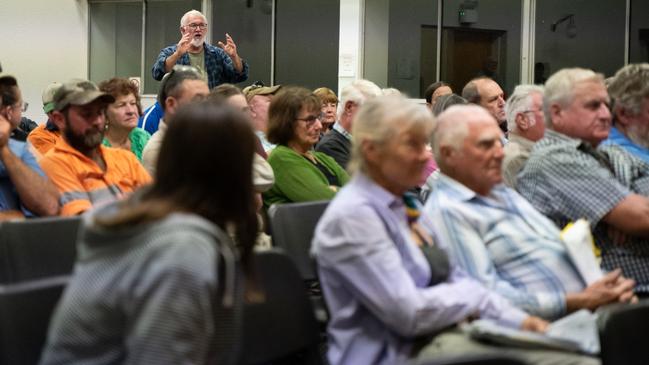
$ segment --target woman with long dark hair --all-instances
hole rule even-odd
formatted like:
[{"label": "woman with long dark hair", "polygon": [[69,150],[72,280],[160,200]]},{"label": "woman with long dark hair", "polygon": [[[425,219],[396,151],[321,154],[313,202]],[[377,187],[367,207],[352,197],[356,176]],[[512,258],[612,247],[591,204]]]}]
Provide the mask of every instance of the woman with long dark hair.
[{"label": "woman with long dark hair", "polygon": [[[224,363],[231,359],[235,341],[232,331],[241,285],[237,285],[240,271],[249,278],[249,261],[257,230],[251,169],[255,147],[255,136],[243,113],[228,106],[201,103],[188,105],[173,117],[161,147],[154,184],[146,190],[135,193],[130,199],[98,209],[85,216],[79,243],[79,254],[74,274],[53,317],[42,364],[136,363],[141,364],[188,363],[196,364]],[[243,270],[238,270],[237,255]],[[236,245],[229,237],[236,236]]]}]

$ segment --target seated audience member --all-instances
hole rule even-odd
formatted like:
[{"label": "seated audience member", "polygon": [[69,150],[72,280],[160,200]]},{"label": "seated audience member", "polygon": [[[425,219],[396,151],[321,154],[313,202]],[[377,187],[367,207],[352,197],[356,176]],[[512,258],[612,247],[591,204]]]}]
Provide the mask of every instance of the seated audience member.
[{"label": "seated audience member", "polygon": [[437,116],[447,109],[453,105],[461,105],[468,104],[467,100],[456,94],[453,93],[449,94],[441,95],[437,100],[435,104],[432,109],[433,116]]},{"label": "seated audience member", "polygon": [[[250,169],[240,168],[252,164],[255,137],[244,116],[232,108],[202,103],[183,108],[170,118],[169,131],[161,148],[156,178],[152,185],[127,199],[96,210],[84,217],[79,243],[80,251],[74,274],[53,316],[41,364],[95,364],[99,363],[154,364],[199,364],[234,363],[231,329],[235,326],[232,304],[226,304],[226,297],[236,303],[242,299],[236,286],[222,283],[239,283],[234,250],[238,251],[244,275],[250,271],[248,267],[257,229]],[[214,159],[208,169],[205,164],[205,156],[227,156],[227,159]],[[228,231],[236,231],[236,246],[228,236]]]},{"label": "seated audience member", "polygon": [[55,145],[58,139],[60,139],[61,133],[52,120],[52,113],[54,109],[54,105],[53,96],[61,85],[59,82],[53,82],[46,87],[42,94],[43,110],[46,114],[48,118],[45,124],[40,125],[30,133],[27,139],[32,146],[43,156]]},{"label": "seated audience member", "polygon": [[338,121],[334,124],[333,129],[320,140],[316,147],[316,151],[321,152],[333,158],[341,167],[346,168],[348,162],[350,158],[351,142],[351,132],[354,117],[359,107],[367,100],[382,95],[382,90],[370,81],[361,79],[354,81],[342,89]]},{"label": "seated audience member", "polygon": [[543,137],[545,130],[545,125],[543,111],[543,87],[532,85],[518,85],[507,101],[506,106],[507,127],[509,132],[508,137],[508,142],[504,147],[503,174],[504,184],[515,189],[517,176],[524,166],[535,143]]},{"label": "seated audience member", "polygon": [[107,106],[106,113],[106,129],[103,141],[103,145],[110,147],[121,148],[132,152],[141,162],[142,158],[142,152],[150,137],[149,133],[137,127],[137,122],[141,107],[137,86],[132,83],[127,79],[123,78],[115,78],[99,83],[99,89],[115,98],[115,101]]},{"label": "seated audience member", "polygon": [[15,77],[7,74],[0,73],[0,220],[5,220],[24,217],[57,215],[59,209],[58,202],[59,195],[54,185],[50,182],[37,162],[29,144],[11,137],[12,131],[16,129],[21,119],[25,104],[22,98],[22,94]]},{"label": "seated audience member", "polygon": [[427,108],[432,111],[434,106],[436,103],[437,99],[441,96],[454,93],[451,88],[450,85],[443,81],[438,81],[428,86],[424,93]]},{"label": "seated audience member", "polygon": [[574,68],[560,70],[549,78],[545,85],[544,104],[546,127],[545,136],[536,143],[524,168],[518,177],[517,189],[534,207],[561,227],[580,218],[586,218],[591,224],[595,241],[601,252],[603,269],[609,271],[621,268],[624,275],[636,281],[636,292],[642,294],[649,293],[649,255],[646,248],[649,234],[649,189],[646,183],[649,172],[646,164],[619,148],[605,151],[598,145],[608,137],[611,121],[611,115],[608,108],[609,98],[601,75],[589,70]]},{"label": "seated audience member", "polygon": [[211,90],[206,99],[217,104],[222,103],[226,103],[238,109],[250,118],[251,111],[244,94],[237,86],[226,83],[227,84],[222,84]]},{"label": "seated audience member", "polygon": [[145,110],[138,120],[138,128],[142,129],[146,131],[151,135],[152,135],[158,130],[160,121],[164,116],[164,112],[159,102],[156,99],[156,102]]},{"label": "seated audience member", "polygon": [[268,162],[272,167],[275,177],[275,182],[271,189],[263,193],[265,207],[269,207],[273,204],[332,199],[336,193],[348,180],[348,175],[332,158],[320,152],[313,151],[313,147],[318,140],[322,126],[320,119],[321,102],[311,91],[299,87],[284,88],[274,98],[269,108],[269,116],[268,137],[270,142],[277,145],[268,158]]},{"label": "seated audience member", "polygon": [[472,105],[453,107],[439,116],[433,139],[434,149],[441,173],[435,184],[424,210],[435,224],[432,228],[436,238],[447,244],[455,262],[473,277],[529,313],[548,319],[556,319],[566,314],[582,308],[593,310],[602,305],[629,300],[633,297],[633,280],[623,278],[619,269],[610,273],[603,279],[587,287],[570,258],[557,227],[516,192],[502,184],[501,166],[503,159],[502,133],[493,117],[482,108]]},{"label": "seated audience member", "polygon": [[[403,364],[413,358],[421,360],[452,354],[512,352],[523,356],[532,363],[547,363],[565,364],[570,359],[582,359],[576,356],[545,351],[516,350],[475,343],[453,326],[471,317],[490,318],[504,326],[543,332],[547,323],[539,318],[530,316],[465,274],[445,256],[443,242],[434,242],[425,230],[434,224],[424,213],[420,214],[414,200],[403,195],[409,188],[417,183],[428,158],[426,148],[433,126],[433,116],[425,107],[404,99],[381,98],[369,101],[360,110],[353,128],[353,150],[349,168],[355,172],[353,179],[331,202],[316,228],[312,249],[318,263],[319,277],[331,316],[328,326],[329,349],[328,356],[330,364]],[[429,344],[431,334],[437,334]]]},{"label": "seated audience member", "polygon": [[322,112],[321,123],[323,124],[323,128],[322,135],[328,132],[333,126],[336,121],[336,115],[338,103],[338,98],[334,91],[330,89],[325,87],[317,88],[313,93],[322,101],[322,105],[321,114]]},{"label": "seated audience member", "polygon": [[263,86],[259,81],[243,89],[243,92],[247,100],[250,107],[251,116],[257,137],[261,142],[265,153],[268,154],[275,148],[275,144],[268,141],[267,136],[268,122],[269,118],[268,113],[268,109],[275,94],[281,89],[281,85],[277,85],[270,87]]},{"label": "seated audience member", "polygon": [[[201,99],[207,96],[209,92],[207,85],[195,68],[188,66],[177,65],[163,78],[157,98],[158,103],[162,106],[165,117],[170,119],[180,106],[187,104],[192,101]],[[155,168],[157,165],[158,155],[168,126],[164,120],[162,120],[157,130],[149,140],[143,150],[142,155],[142,163],[147,170],[151,175],[155,175]]]},{"label": "seated audience member", "polygon": [[507,124],[505,112],[505,97],[503,91],[497,82],[490,78],[485,76],[480,76],[471,80],[464,86],[461,96],[466,99],[469,103],[476,104],[481,106],[488,110],[491,115],[497,120],[502,131],[505,133],[507,132]]},{"label": "seated audience member", "polygon": [[94,83],[84,80],[71,80],[61,86],[54,96],[55,108],[51,118],[63,135],[55,145],[40,161],[41,166],[56,186],[61,194],[60,200],[61,214],[67,216],[80,214],[92,207],[122,198],[142,185],[150,183],[150,176],[131,152],[120,149],[106,147],[101,144],[104,136],[105,126],[105,108],[116,100],[111,95],[100,91]]},{"label": "seated audience member", "polygon": [[608,87],[608,91],[613,102],[614,125],[611,129],[608,139],[604,141],[603,145],[613,144],[622,147],[628,152],[648,163],[649,163],[649,64],[644,63],[640,64],[629,64],[618,71]]}]

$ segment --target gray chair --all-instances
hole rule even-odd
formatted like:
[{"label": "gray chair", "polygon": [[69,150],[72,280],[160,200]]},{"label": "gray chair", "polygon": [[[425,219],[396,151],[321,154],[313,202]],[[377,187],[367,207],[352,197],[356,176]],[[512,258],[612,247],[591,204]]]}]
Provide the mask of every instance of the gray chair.
[{"label": "gray chair", "polygon": [[0,261],[3,265],[0,269],[0,283],[12,283],[52,276],[67,275],[72,272],[76,256],[76,245],[77,235],[81,220],[81,217],[61,218],[38,218],[14,222],[5,222],[0,225]]},{"label": "gray chair", "polygon": [[273,240],[273,245],[283,249],[295,262],[300,273],[304,280],[317,280],[317,274],[314,260],[310,255],[311,243],[317,223],[328,205],[330,201],[317,201],[313,202],[307,202],[273,205],[268,211],[271,224],[271,233]]},{"label": "gray chair", "polygon": [[63,290],[69,281],[69,276],[58,276],[47,278],[4,285],[0,285],[0,365],[24,365],[37,364],[45,343],[51,315],[59,300]]},{"label": "gray chair", "polygon": [[619,364],[630,365],[646,365],[649,361],[649,353],[647,349],[646,329],[649,324],[649,300],[646,299],[638,303],[626,305],[622,304],[610,306],[601,310],[598,320],[602,365],[615,365]]},{"label": "gray chair", "polygon": [[242,351],[240,364],[322,364],[319,349],[319,330],[310,301],[304,288],[302,279],[293,261],[285,254],[278,249],[256,253],[253,257],[253,263],[257,280],[264,298],[262,302],[253,303],[247,302],[243,309]]}]

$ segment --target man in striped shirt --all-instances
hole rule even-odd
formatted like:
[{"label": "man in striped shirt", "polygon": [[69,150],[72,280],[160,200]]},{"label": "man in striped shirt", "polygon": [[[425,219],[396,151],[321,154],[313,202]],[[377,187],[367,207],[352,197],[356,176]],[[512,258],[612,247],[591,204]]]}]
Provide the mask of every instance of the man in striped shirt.
[{"label": "man in striped shirt", "polygon": [[503,159],[502,133],[493,117],[485,110],[476,106],[455,106],[440,115],[433,140],[433,148],[441,173],[424,208],[436,224],[432,228],[437,239],[448,243],[453,259],[470,274],[527,312],[548,319],[556,319],[570,312],[583,308],[594,309],[607,303],[632,300],[634,280],[623,278],[619,270],[609,273],[602,279],[587,286],[570,259],[557,227],[516,192],[502,184],[501,166]]}]

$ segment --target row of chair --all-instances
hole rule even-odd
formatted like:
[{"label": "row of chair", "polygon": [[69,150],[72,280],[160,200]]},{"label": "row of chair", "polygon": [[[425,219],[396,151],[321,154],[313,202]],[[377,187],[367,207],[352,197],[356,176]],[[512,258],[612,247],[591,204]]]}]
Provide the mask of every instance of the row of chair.
[{"label": "row of chair", "polygon": [[[314,230],[318,220],[326,208],[326,202],[288,204],[276,207],[269,213],[274,243],[284,251],[276,249],[256,254],[253,262],[266,300],[261,303],[245,303],[241,333],[242,351],[239,364],[326,364],[319,348],[319,329],[312,303],[305,289],[305,282],[310,286],[317,278],[316,264],[309,253]],[[75,245],[80,218],[48,218],[0,224],[0,364],[36,364],[44,343],[50,316],[72,271],[76,254]],[[649,303],[643,302],[636,305],[615,307],[601,316],[600,336],[603,364],[645,364],[642,335],[644,324],[649,322]],[[499,357],[454,357],[427,363],[427,365],[512,364],[524,364],[518,360]]]}]

